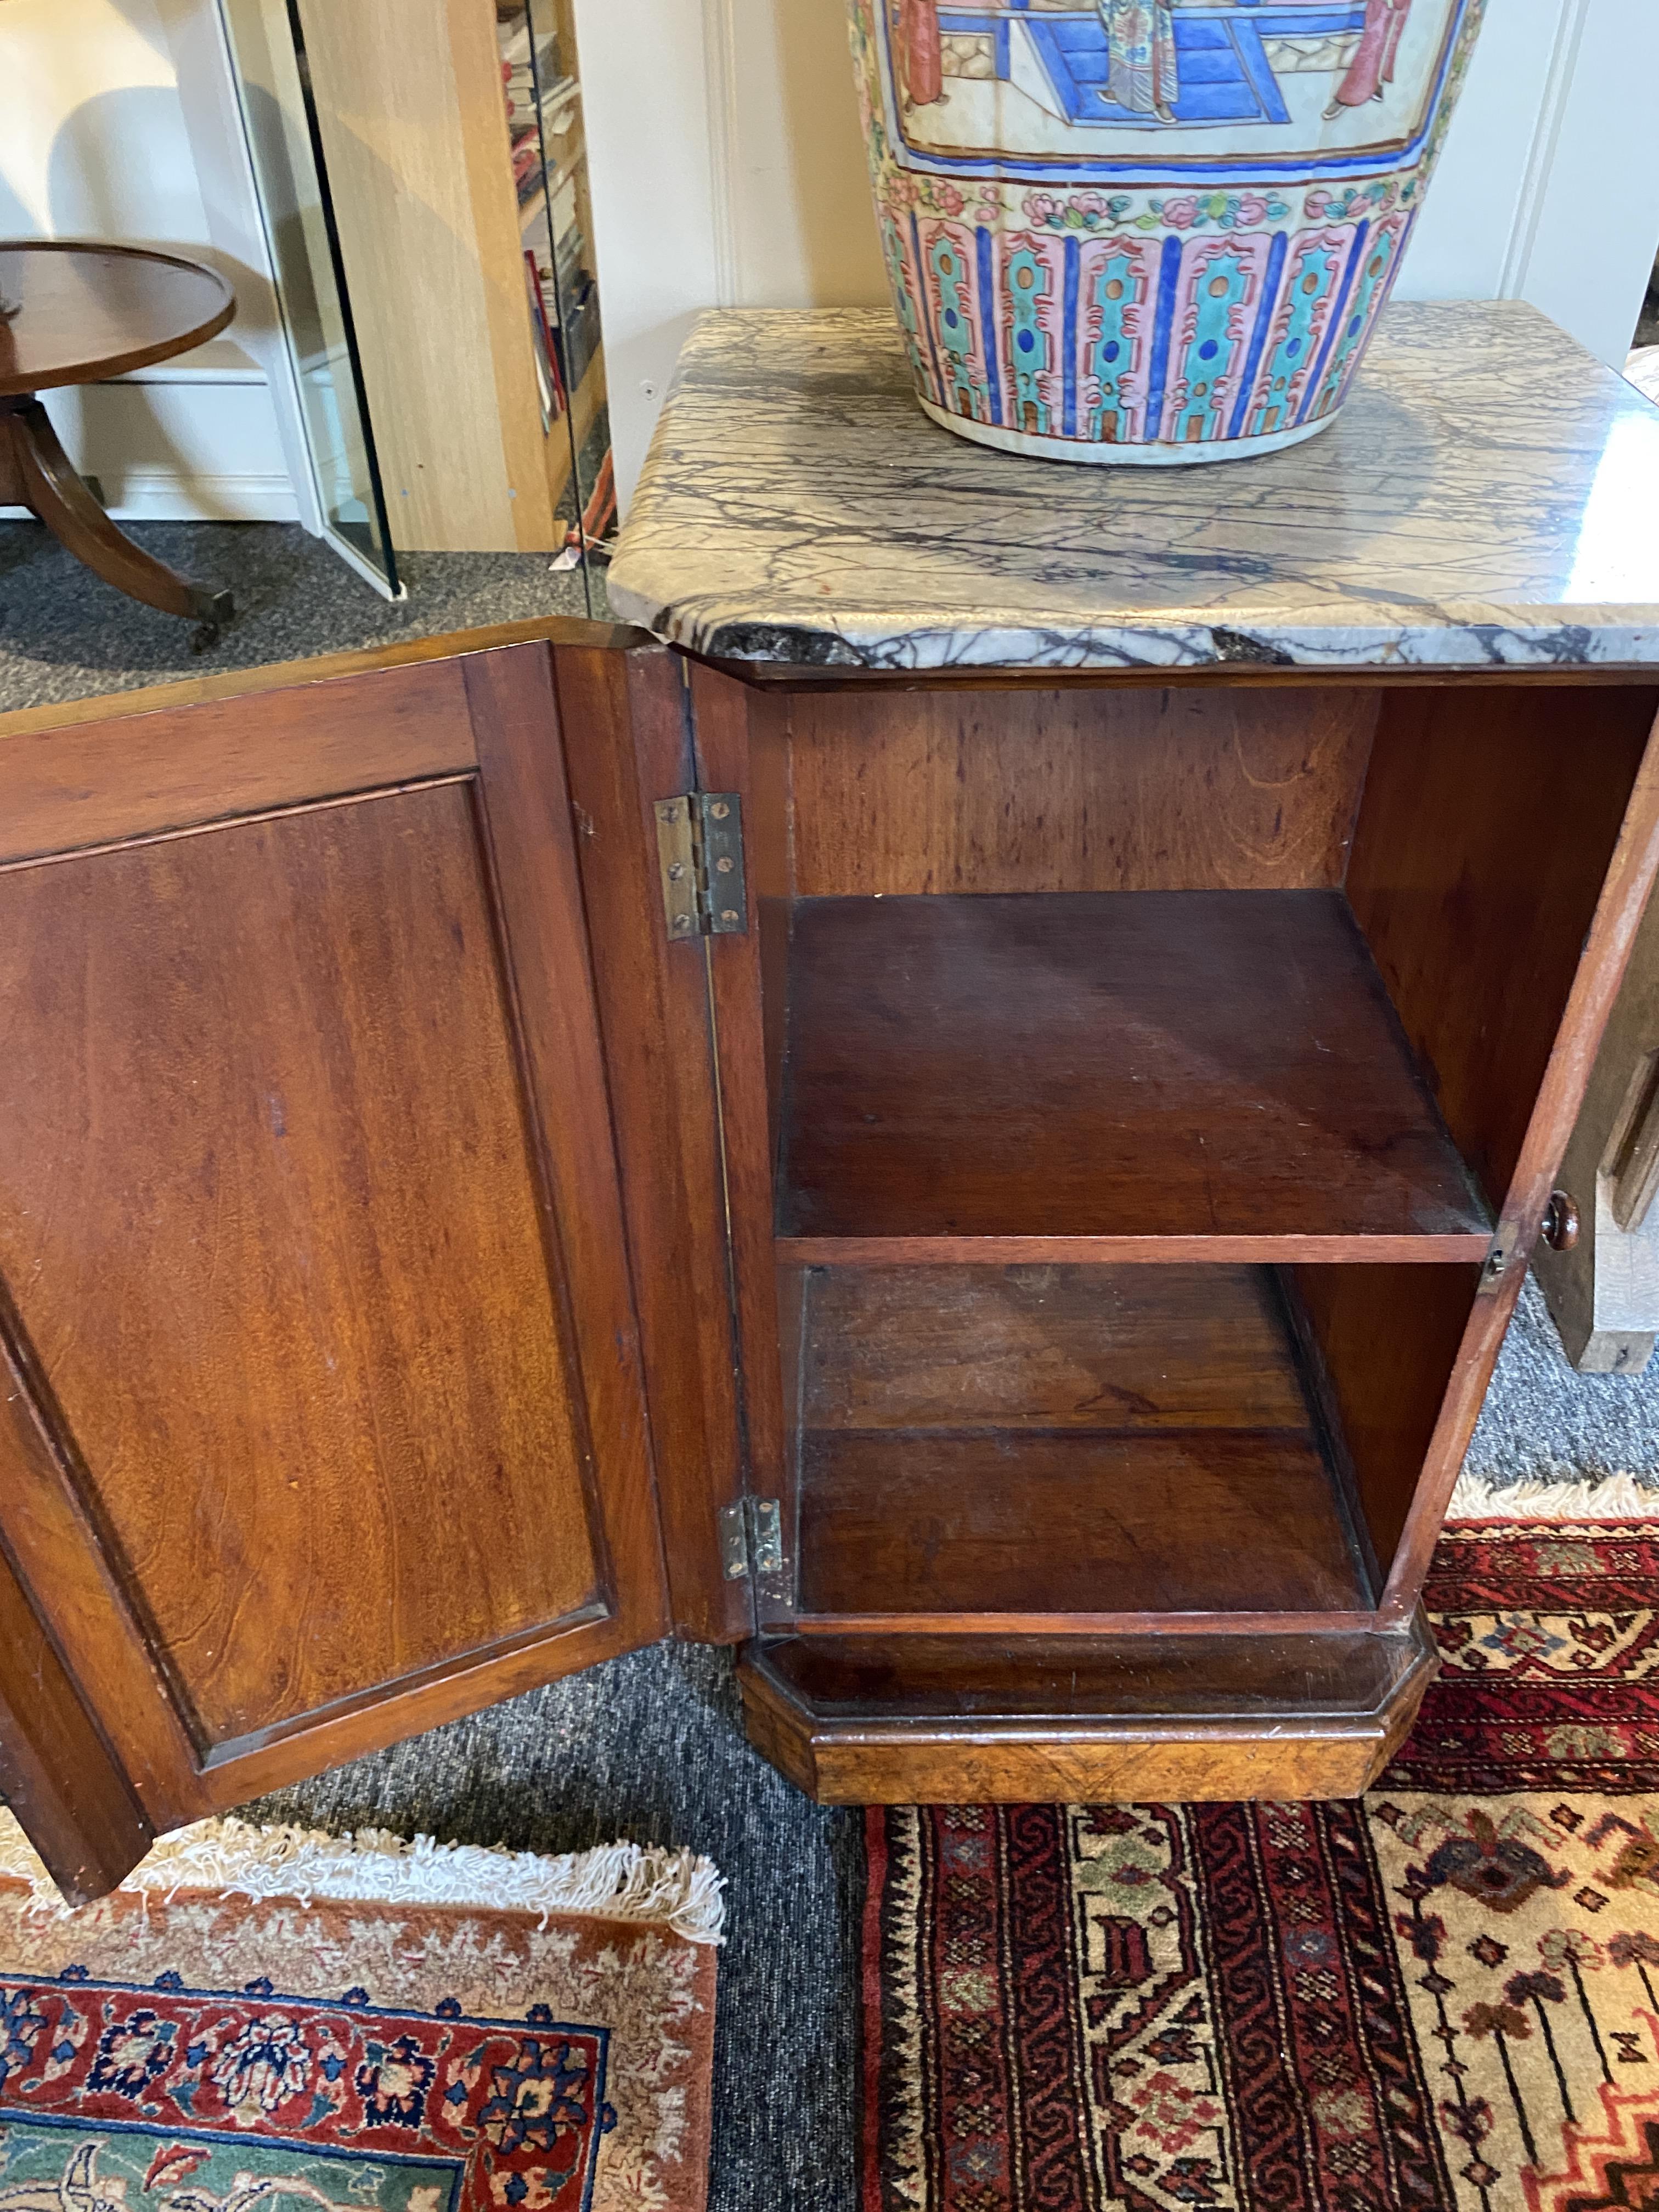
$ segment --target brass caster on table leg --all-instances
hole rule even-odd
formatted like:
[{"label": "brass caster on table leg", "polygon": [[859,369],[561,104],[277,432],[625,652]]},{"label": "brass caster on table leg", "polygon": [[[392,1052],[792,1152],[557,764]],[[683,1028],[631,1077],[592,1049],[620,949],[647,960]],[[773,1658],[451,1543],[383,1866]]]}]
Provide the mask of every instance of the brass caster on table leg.
[{"label": "brass caster on table leg", "polygon": [[191,647],[192,653],[200,653],[210,649],[217,643],[222,631],[234,619],[234,611],[233,593],[226,590],[215,592],[203,591],[198,593],[195,610],[199,618],[198,627],[192,635]]}]

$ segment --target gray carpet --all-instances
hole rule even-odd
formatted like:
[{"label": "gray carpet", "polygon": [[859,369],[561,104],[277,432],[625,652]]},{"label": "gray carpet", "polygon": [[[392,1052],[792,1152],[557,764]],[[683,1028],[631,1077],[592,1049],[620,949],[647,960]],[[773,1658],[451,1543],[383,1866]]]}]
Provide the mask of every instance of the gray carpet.
[{"label": "gray carpet", "polygon": [[1632,1376],[1579,1376],[1566,1362],[1541,1291],[1528,1275],[1466,1461],[1466,1468],[1502,1488],[1523,1480],[1583,1481],[1627,1472],[1645,1487],[1659,1487],[1659,1354],[1645,1374]]},{"label": "gray carpet", "polygon": [[[558,1851],[623,1836],[687,1844],[714,1856],[727,1875],[732,1932],[721,1960],[710,2212],[855,2212],[857,1956],[862,1854],[858,1816],[821,1810],[794,1792],[744,1741],[727,1653],[663,1644],[250,1806],[249,1816],[345,1829],[369,1824],[454,1840]],[[195,674],[585,606],[580,576],[550,574],[544,556],[412,556],[408,605],[389,607],[297,528],[161,525],[134,533],[163,556],[236,591],[239,623],[209,656],[191,657],[188,626],[131,605],[85,574],[32,525],[0,525],[0,710]],[[1565,1364],[1540,1295],[1528,1281],[1468,1459],[1471,1469],[1499,1484],[1628,1471],[1659,1486],[1659,1368],[1651,1376],[1578,1378]]]},{"label": "gray carpet", "polygon": [[246,1818],[297,1821],[342,1832],[368,1824],[471,1843],[562,1852],[621,1837],[686,1844],[712,1856],[726,1876],[730,1934],[721,1956],[716,2024],[710,2212],[853,2212],[856,2203],[857,1947],[863,1874],[860,1816],[814,1806],[745,1743],[729,1653],[671,1642],[611,1662],[251,1806]]},{"label": "gray carpet", "polygon": [[[0,711],[64,702],[83,696],[546,615],[585,616],[588,610],[583,571],[552,572],[547,554],[412,554],[403,557],[407,600],[390,604],[299,526],[161,524],[131,526],[134,542],[195,580],[234,592],[236,617],[212,648],[191,653],[192,624],[131,601],[86,571],[38,523],[0,522]],[[595,575],[595,596],[604,619],[603,576]]]}]

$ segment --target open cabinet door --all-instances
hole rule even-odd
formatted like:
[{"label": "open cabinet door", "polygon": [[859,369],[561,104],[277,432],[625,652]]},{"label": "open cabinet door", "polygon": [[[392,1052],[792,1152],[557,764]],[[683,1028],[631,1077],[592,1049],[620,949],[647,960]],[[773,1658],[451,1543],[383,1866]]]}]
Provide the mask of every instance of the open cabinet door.
[{"label": "open cabinet door", "polygon": [[264,672],[0,723],[0,1785],[66,1891],[84,1897],[112,1886],[157,1832],[654,1638],[669,1620],[618,1173],[558,710],[559,671],[593,689],[596,666],[620,662],[679,708],[672,661],[637,635],[567,623],[517,642],[490,632],[350,663]]}]

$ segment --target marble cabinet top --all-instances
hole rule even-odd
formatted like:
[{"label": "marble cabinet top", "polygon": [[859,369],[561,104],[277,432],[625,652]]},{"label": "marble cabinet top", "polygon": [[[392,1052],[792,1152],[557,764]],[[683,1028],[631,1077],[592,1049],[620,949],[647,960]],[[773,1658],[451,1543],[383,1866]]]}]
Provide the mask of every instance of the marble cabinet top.
[{"label": "marble cabinet top", "polygon": [[1263,458],[1188,467],[1094,467],[1003,456],[935,428],[915,404],[896,326],[885,311],[719,312],[702,318],[688,343],[610,573],[617,614],[714,658],[877,668],[1192,666],[1228,662],[1353,667],[1659,664],[1659,409],[1526,305],[1393,303],[1337,424],[1300,447]]}]

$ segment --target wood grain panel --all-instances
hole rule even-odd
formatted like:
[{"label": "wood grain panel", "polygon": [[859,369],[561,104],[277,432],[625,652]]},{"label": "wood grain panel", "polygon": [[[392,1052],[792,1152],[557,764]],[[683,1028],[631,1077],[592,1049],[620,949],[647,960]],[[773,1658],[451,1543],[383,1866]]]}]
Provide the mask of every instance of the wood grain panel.
[{"label": "wood grain panel", "polygon": [[1482,1261],[1492,1244],[1489,1229],[1470,1228],[1429,1235],[1390,1235],[1348,1231],[1325,1234],[1272,1232],[1255,1234],[1160,1233],[1091,1236],[1017,1235],[776,1237],[773,1248],[780,1266],[874,1268],[946,1266],[1098,1265],[1188,1264],[1267,1265]]},{"label": "wood grain panel", "polygon": [[778,931],[787,921],[787,857],[776,839],[779,814],[775,782],[757,803],[755,751],[763,751],[762,780],[775,772],[776,750],[751,749],[750,695],[742,687],[699,665],[690,672],[698,787],[738,793],[744,823],[761,830],[750,856],[748,930],[708,939],[710,988],[718,1050],[734,1301],[742,1368],[746,1451],[750,1489],[758,1496],[782,1495],[787,1446],[772,1243],[773,1152],[769,1139],[766,990],[778,975]]},{"label": "wood grain panel", "polygon": [[[580,1387],[582,1491],[607,1581],[609,1647],[625,1650],[664,1632],[667,1626],[661,1535],[656,1513],[649,1432],[614,1137],[550,655],[542,647],[526,647],[468,659],[464,672],[479,751],[479,789],[504,937],[504,965],[514,1002],[547,1219],[547,1262]],[[543,1504],[558,1525],[577,1501],[562,1502],[544,1477]]]},{"label": "wood grain panel", "polygon": [[1039,689],[1028,681],[1017,690],[802,693],[790,701],[797,889],[801,896],[921,893],[1327,888],[1340,883],[1379,701],[1364,690],[1249,691],[1183,687],[1147,690]]},{"label": "wood grain panel", "polygon": [[[514,623],[481,626],[464,633],[406,638],[398,643],[234,670],[0,714],[0,767],[6,762],[4,745],[10,738],[91,726],[109,720],[132,722],[136,718],[234,698],[246,702],[252,719],[264,711],[252,702],[272,692],[286,692],[349,677],[454,661],[474,653],[526,641],[625,650],[651,646],[650,634],[629,625],[561,617],[544,617]],[[292,728],[292,743],[307,743],[302,716]]]},{"label": "wood grain panel", "polygon": [[240,693],[146,712],[143,694],[136,695],[125,717],[29,729],[24,717],[0,718],[0,862],[125,842],[338,795],[470,771],[475,751],[458,662],[451,661],[351,676],[248,698]]},{"label": "wood grain panel", "polygon": [[1311,1364],[1344,1441],[1358,1504],[1386,1581],[1476,1301],[1481,1271],[1479,1266],[1367,1265],[1361,1267],[1299,1267],[1288,1270],[1290,1294]]},{"label": "wood grain panel", "polygon": [[[1494,1254],[1502,1254],[1502,1273],[1487,1270],[1471,1313],[1385,1590],[1382,1610],[1399,1619],[1415,1603],[1523,1279],[1522,1259],[1537,1243],[1545,1208],[1647,904],[1659,878],[1659,722],[1656,724],[1641,757],[1556,1032],[1515,1161]],[[1615,750],[1607,774],[1621,781],[1623,763]]]},{"label": "wood grain panel", "polygon": [[1370,1606],[1338,1489],[1302,1386],[1286,1318],[1267,1271],[1214,1267],[815,1272],[806,1297],[799,1437],[799,1601],[802,1615],[1019,1616],[1022,1633],[1036,1617],[1353,1612]]},{"label": "wood grain panel", "polygon": [[802,1414],[810,1430],[1003,1429],[1307,1429],[1309,1410],[1288,1349],[1284,1316],[1266,1269],[1166,1267],[1130,1274],[1100,1266],[815,1269],[810,1280]]},{"label": "wood grain panel", "polygon": [[1659,702],[1653,688],[1566,691],[1519,685],[1505,691],[1406,691],[1387,698],[1378,727],[1346,884],[1351,903],[1450,1130],[1497,1212],[1502,1212]]},{"label": "wood grain panel", "polygon": [[123,1582],[205,1754],[488,1644],[532,1634],[602,1601],[581,1504],[581,1443],[547,1291],[536,1202],[468,793],[449,786],[9,875],[0,881],[0,995],[15,1047],[0,1074],[0,1263],[82,1455]]},{"label": "wood grain panel", "polygon": [[1357,1795],[1377,1773],[1409,1726],[1436,1665],[1432,1641],[1419,1615],[1406,1632],[1093,1638],[781,1638],[751,1645],[738,1666],[749,1734],[778,1765],[823,1802],[1144,1802],[1153,1791],[1183,1802]]},{"label": "wood grain panel", "polygon": [[720,1642],[750,1632],[753,1620],[744,1586],[723,1573],[718,1512],[743,1492],[744,1472],[705,941],[671,942],[663,925],[653,802],[690,788],[694,765],[678,662],[659,647],[624,653],[571,647],[555,653],[556,678],[618,1150],[654,1449],[657,1490],[674,1623],[680,1632]]},{"label": "wood grain panel", "polygon": [[800,902],[793,938],[786,1140],[777,1228],[783,1237],[1485,1236],[1486,1214],[1411,1060],[1378,975],[1338,893],[1257,891],[842,899]]},{"label": "wood grain panel", "polygon": [[803,1437],[799,1535],[799,1604],[804,1613],[867,1618],[886,1614],[1058,1616],[1242,1612],[1257,1613],[1369,1612],[1372,1596],[1362,1583],[1332,1478],[1305,1419],[1299,1430],[1147,1429],[817,1431]]},{"label": "wood grain panel", "polygon": [[[69,1902],[80,1904],[113,1887],[146,1852],[155,1835],[116,1759],[88,1712],[4,1551],[0,1549],[0,1795],[22,1826]],[[7,1455],[0,1440],[0,1465]]]}]

